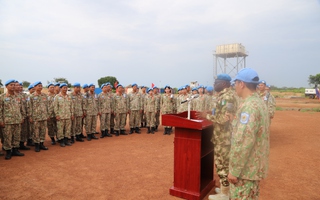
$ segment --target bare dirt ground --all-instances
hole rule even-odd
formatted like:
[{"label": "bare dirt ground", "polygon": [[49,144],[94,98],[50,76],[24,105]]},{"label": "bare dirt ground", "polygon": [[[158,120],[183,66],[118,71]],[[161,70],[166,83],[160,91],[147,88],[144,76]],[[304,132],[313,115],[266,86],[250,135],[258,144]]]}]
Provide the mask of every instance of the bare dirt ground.
[{"label": "bare dirt ground", "polygon": [[[173,144],[174,134],[169,136],[161,134],[163,130],[161,126],[159,132],[153,135],[146,133],[146,129],[142,129],[142,134],[136,134],[76,143],[72,146],[63,148],[57,145],[51,145],[49,138],[45,143],[50,150],[37,153],[32,150],[24,151],[25,157],[14,157],[8,161],[0,156],[0,199],[108,199],[112,200],[117,199],[181,199],[169,195],[169,189],[172,185],[173,177]],[[320,200],[320,193],[318,187],[320,183],[320,130],[319,126],[320,112],[303,112],[296,110],[277,111],[271,126],[270,168],[268,177],[261,182],[261,200],[281,200],[286,199],[295,200]],[[316,100],[277,99],[277,106],[292,108],[308,107],[319,108],[320,102]]]}]

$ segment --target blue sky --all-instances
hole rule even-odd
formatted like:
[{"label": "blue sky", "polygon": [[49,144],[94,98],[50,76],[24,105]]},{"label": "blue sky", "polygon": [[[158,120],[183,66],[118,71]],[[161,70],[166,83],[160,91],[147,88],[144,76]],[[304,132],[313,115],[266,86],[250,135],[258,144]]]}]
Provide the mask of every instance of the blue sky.
[{"label": "blue sky", "polygon": [[149,86],[153,83],[160,87],[168,84],[174,87],[179,87],[192,81],[196,81],[204,85],[211,85],[213,81],[213,70],[214,62],[213,53],[217,45],[237,43],[244,45],[249,54],[246,60],[246,66],[255,69],[261,78],[265,80],[270,84],[280,87],[308,87],[308,76],[320,73],[320,1],[312,0],[305,1],[297,0],[273,0],[267,1],[245,0],[240,1],[232,0],[217,1],[201,0],[195,1],[187,0],[163,1],[149,0],[121,0],[117,1],[97,0],[88,1],[82,0],[48,0],[44,1],[36,0],[0,0],[0,79],[4,82],[9,79],[25,80],[31,82],[40,81],[46,83],[56,77],[66,77],[70,82],[91,83],[97,84],[98,79],[105,76],[114,76],[124,85],[135,83]]}]

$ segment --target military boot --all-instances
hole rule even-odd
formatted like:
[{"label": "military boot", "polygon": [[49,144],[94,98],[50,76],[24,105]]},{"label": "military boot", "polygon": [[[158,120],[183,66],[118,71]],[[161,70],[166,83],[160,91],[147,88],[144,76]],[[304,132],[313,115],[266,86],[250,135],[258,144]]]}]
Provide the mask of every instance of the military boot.
[{"label": "military boot", "polygon": [[108,130],[106,128],[105,132],[105,136],[108,137],[112,137],[112,135],[108,133]]},{"label": "military boot", "polygon": [[91,135],[92,140],[93,139],[98,139],[93,132]]},{"label": "military boot", "polygon": [[105,134],[105,130],[103,130],[102,129],[100,138],[104,138],[106,135]]},{"label": "military boot", "polygon": [[115,134],[114,129],[112,127],[110,130],[110,134]]},{"label": "military boot", "polygon": [[155,127],[151,127],[151,134],[154,134],[155,132]]},{"label": "military boot", "polygon": [[40,142],[40,149],[43,150],[48,150],[48,147],[44,146],[44,142]]},{"label": "military boot", "polygon": [[123,135],[129,135],[124,131],[126,130],[120,130],[120,134]]},{"label": "military boot", "polygon": [[130,134],[133,134],[134,132],[134,128],[130,128]]},{"label": "military boot", "polygon": [[33,140],[30,138],[27,140],[27,146],[34,146]]},{"label": "military boot", "polygon": [[69,141],[67,137],[65,137],[64,140],[65,145],[68,146],[72,146],[72,145]]},{"label": "military boot", "polygon": [[35,152],[40,152],[40,148],[39,143],[35,143]]},{"label": "military boot", "polygon": [[62,139],[60,140],[59,141],[61,147],[65,147],[64,139]]},{"label": "military boot", "polygon": [[135,133],[140,134],[140,130],[139,127],[136,127],[135,129]]},{"label": "military boot", "polygon": [[54,137],[50,137],[51,141],[51,144],[54,145],[56,144],[55,138]]},{"label": "military boot", "polygon": [[163,135],[169,134],[168,133],[168,128],[165,128],[164,131]]},{"label": "military boot", "polygon": [[91,141],[91,134],[87,134],[87,140],[90,141]]},{"label": "military boot", "polygon": [[84,141],[81,136],[81,133],[80,135],[76,135],[76,141],[83,142],[84,142]]},{"label": "military boot", "polygon": [[119,131],[117,130],[115,130],[115,135],[118,136],[119,136]]},{"label": "military boot", "polygon": [[70,139],[71,144],[75,143],[75,141],[74,136],[71,136],[71,141]]},{"label": "military boot", "polygon": [[12,156],[12,151],[10,150],[6,150],[6,154],[5,158],[6,160],[10,160]]},{"label": "military boot", "polygon": [[20,142],[20,143],[19,147],[20,145],[19,149],[22,150],[30,150],[30,148],[24,145],[24,142]]},{"label": "military boot", "polygon": [[158,126],[157,124],[154,128],[154,131],[157,132],[158,132]]},{"label": "military boot", "polygon": [[85,138],[87,137],[82,134],[84,133],[81,133],[80,136],[81,138]]},{"label": "military boot", "polygon": [[12,156],[24,156],[24,154],[20,152],[19,152],[18,148],[13,148],[12,151]]},{"label": "military boot", "polygon": [[147,130],[147,134],[150,134],[151,132],[151,131],[150,127],[147,127],[148,131]]}]

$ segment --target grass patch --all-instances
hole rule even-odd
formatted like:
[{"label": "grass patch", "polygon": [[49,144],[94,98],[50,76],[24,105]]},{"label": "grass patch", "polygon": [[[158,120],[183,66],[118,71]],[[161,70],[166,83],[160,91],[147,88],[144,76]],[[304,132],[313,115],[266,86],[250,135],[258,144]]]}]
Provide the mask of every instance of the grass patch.
[{"label": "grass patch", "polygon": [[281,107],[276,107],[277,112],[278,111],[280,111],[285,110]]},{"label": "grass patch", "polygon": [[304,108],[299,111],[303,112],[320,112],[320,107],[318,108]]}]

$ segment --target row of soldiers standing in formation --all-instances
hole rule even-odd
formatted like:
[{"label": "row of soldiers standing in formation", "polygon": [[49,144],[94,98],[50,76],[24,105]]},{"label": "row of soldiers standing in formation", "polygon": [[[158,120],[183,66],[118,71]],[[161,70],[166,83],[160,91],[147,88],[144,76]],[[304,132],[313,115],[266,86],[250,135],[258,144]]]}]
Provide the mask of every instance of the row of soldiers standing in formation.
[{"label": "row of soldiers standing in formation", "polygon": [[[124,87],[119,83],[116,87],[116,93],[112,93],[112,86],[109,82],[101,85],[102,92],[99,94],[95,94],[95,84],[84,84],[82,94],[80,83],[74,83],[72,92],[68,94],[68,87],[66,83],[48,83],[48,94],[42,92],[43,86],[39,80],[28,87],[29,94],[24,93],[22,84],[17,81],[12,79],[7,81],[5,85],[7,89],[6,93],[0,96],[0,128],[1,140],[3,144],[3,148],[6,152],[5,159],[10,159],[12,155],[24,156],[19,150],[29,150],[29,146],[35,146],[35,151],[48,150],[44,143],[47,129],[53,145],[58,141],[61,147],[69,146],[76,141],[84,142],[83,138],[87,138],[87,140],[98,139],[95,135],[98,115],[100,118],[101,138],[110,137],[114,134],[117,136],[121,135],[127,135],[125,128],[128,113],[129,117],[130,134],[135,133],[140,133],[140,127],[148,127],[147,133],[154,134],[158,129],[160,122],[160,114],[169,114],[179,112],[187,111],[188,107],[187,103],[181,104],[182,101],[188,100],[191,96],[190,86],[187,85],[179,88],[179,94],[177,97],[172,94],[172,89],[169,85],[165,86],[165,93],[160,96],[158,87],[148,88],[142,86],[140,92],[137,83],[131,85],[132,91],[126,95]],[[213,88],[209,86],[206,91],[205,95],[205,87],[199,86],[199,97],[192,102],[191,109],[201,111],[211,110],[213,106]],[[164,134],[169,136],[172,131],[172,127],[165,126],[164,129]],[[83,133],[83,127],[85,128],[86,136]]]}]

